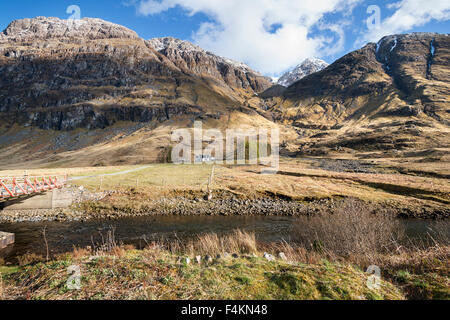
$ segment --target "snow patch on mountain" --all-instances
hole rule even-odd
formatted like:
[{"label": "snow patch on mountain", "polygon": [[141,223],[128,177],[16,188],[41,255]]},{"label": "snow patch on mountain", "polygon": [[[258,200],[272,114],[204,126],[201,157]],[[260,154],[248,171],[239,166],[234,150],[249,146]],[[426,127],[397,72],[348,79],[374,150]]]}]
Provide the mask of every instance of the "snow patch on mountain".
[{"label": "snow patch on mountain", "polygon": [[37,18],[16,20],[10,23],[8,27],[0,34],[0,40],[7,41],[29,41],[55,39],[62,38],[71,39],[75,38],[89,40],[118,38],[125,39],[139,39],[138,35],[134,31],[119,25],[96,18],[84,18],[80,20],[65,20],[53,17],[35,17]]},{"label": "snow patch on mountain", "polygon": [[178,39],[171,37],[164,37],[162,38],[155,38],[148,40],[149,44],[157,51],[162,51],[166,49],[170,49],[179,50],[186,52],[200,52],[207,53],[201,47],[197,46],[190,42]]},{"label": "snow patch on mountain", "polygon": [[390,52],[391,52],[397,47],[398,41],[397,37],[395,37],[394,40],[393,46],[391,47]]},{"label": "snow patch on mountain", "polygon": [[286,73],[281,77],[279,79],[277,84],[287,87],[298,81],[303,78],[313,73],[318,72],[324,69],[330,65],[324,61],[320,59],[314,58],[308,58],[292,70]]}]

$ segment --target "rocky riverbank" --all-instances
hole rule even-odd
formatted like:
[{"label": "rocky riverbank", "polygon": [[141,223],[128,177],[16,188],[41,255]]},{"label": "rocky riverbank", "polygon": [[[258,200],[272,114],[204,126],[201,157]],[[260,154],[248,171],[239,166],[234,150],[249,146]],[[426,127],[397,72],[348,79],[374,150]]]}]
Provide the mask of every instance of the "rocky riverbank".
[{"label": "rocky riverbank", "polygon": [[338,210],[362,210],[377,214],[385,214],[396,217],[402,218],[445,219],[450,217],[450,210],[439,210],[423,207],[401,207],[390,204],[384,204],[349,198],[315,199],[308,201],[297,201],[286,199],[278,199],[271,197],[265,197],[254,199],[245,199],[232,196],[220,197],[207,201],[200,197],[177,196],[173,197],[167,196],[156,199],[141,198],[135,199],[128,194],[112,193],[114,194],[90,195],[85,198],[80,196],[72,207],[64,209],[2,211],[0,215],[0,223],[40,222],[45,221],[86,221],[94,219],[116,219],[136,216],[159,216],[166,215],[185,216],[189,215],[220,216],[249,216],[253,215],[270,216],[309,216],[324,213],[332,214]]}]

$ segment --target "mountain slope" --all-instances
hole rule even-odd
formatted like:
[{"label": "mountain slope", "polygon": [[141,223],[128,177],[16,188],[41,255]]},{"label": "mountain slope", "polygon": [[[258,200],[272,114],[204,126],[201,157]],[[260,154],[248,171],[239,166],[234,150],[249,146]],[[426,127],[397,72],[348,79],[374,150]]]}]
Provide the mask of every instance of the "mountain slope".
[{"label": "mountain slope", "polygon": [[[183,55],[187,59],[187,52],[164,50],[169,58],[159,53],[132,31],[120,26],[97,19],[85,19],[78,21],[66,21],[55,18],[40,18],[15,21],[0,35],[0,72],[9,76],[0,78],[0,112],[6,114],[12,123],[37,126],[43,129],[68,130],[79,128],[103,128],[118,121],[149,121],[155,119],[162,122],[175,114],[186,113],[196,114],[214,112],[223,107],[223,111],[240,106],[247,96],[252,96],[256,91],[266,89],[269,85],[268,80],[248,69],[243,70],[236,68],[234,64],[200,50],[195,55],[196,66],[180,64],[175,54]],[[209,73],[210,77],[201,77]],[[188,71],[185,66],[191,67]]]},{"label": "mountain slope", "polygon": [[231,87],[253,90],[255,92],[260,92],[265,90],[271,86],[271,80],[254,71],[245,64],[221,57],[208,52],[197,46],[189,42],[169,37],[157,38],[146,41],[149,45],[172,61],[177,67],[186,72],[200,76],[207,76],[225,83]]},{"label": "mountain slope", "polygon": [[318,150],[349,148],[359,150],[379,150],[386,152],[427,148],[449,147],[450,141],[449,131],[450,56],[449,52],[450,42],[448,35],[425,33],[421,34],[396,35],[383,38],[378,44],[372,43],[343,57],[322,71],[309,75],[276,95],[269,95],[266,103],[272,106],[271,110],[275,119],[289,123],[304,130],[303,135],[292,148],[300,152],[319,152]]},{"label": "mountain slope", "polygon": [[[94,146],[100,151],[99,143],[106,146],[100,155],[95,149],[87,152],[94,155],[90,161],[96,161],[101,158],[110,163],[128,162],[129,155],[142,155],[142,149],[132,147],[133,141],[127,146],[117,143],[113,148],[108,145],[114,137],[128,136],[146,126],[145,132],[164,128],[164,143],[157,137],[146,134],[150,156],[144,158],[156,161],[163,146],[167,148],[171,128],[191,126],[193,119],[199,119],[214,123],[223,118],[222,123],[229,123],[234,116],[238,119],[248,118],[250,122],[268,122],[253,109],[248,107],[248,100],[256,94],[255,90],[264,90],[270,83],[263,77],[250,70],[243,71],[225,60],[220,60],[221,70],[230,70],[234,77],[223,71],[224,77],[218,79],[203,72],[194,73],[182,67],[172,55],[173,61],[153,48],[148,42],[140,38],[132,30],[98,19],[85,18],[79,21],[67,21],[56,18],[39,17],[12,22],[0,36],[0,113],[2,119],[0,145],[3,150],[10,150],[19,157],[33,149],[36,158],[47,156],[50,151],[61,155]],[[203,60],[198,54],[196,58],[198,70],[213,70],[208,63],[216,58],[209,54]],[[97,131],[95,137],[88,138],[78,133]],[[3,153],[5,164],[13,160]]]}]

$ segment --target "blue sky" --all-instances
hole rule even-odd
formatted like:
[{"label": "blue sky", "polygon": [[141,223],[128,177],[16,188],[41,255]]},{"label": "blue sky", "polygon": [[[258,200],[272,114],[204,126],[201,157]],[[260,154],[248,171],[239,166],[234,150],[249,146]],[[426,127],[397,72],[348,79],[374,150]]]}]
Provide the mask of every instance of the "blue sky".
[{"label": "blue sky", "polygon": [[[317,56],[331,63],[342,55],[384,35],[394,33],[419,32],[431,32],[448,33],[450,29],[450,0],[386,0],[382,1],[348,0],[304,0],[300,1],[284,0],[93,0],[50,0],[46,1],[21,0],[17,1],[0,1],[0,26],[3,30],[12,20],[40,16],[53,16],[61,18],[69,18],[66,9],[71,5],[79,5],[82,17],[95,17],[123,25],[135,31],[145,39],[156,37],[171,36],[192,41],[207,49],[227,57],[242,61],[268,75],[276,76],[299,63],[306,57]],[[375,30],[368,30],[367,19],[374,16],[373,12],[367,13],[368,5],[378,5],[381,19]]]}]

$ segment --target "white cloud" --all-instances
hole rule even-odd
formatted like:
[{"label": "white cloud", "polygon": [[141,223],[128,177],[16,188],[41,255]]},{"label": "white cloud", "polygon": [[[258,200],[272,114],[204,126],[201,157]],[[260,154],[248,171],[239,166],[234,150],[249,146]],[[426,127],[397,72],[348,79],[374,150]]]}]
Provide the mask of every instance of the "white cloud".
[{"label": "white cloud", "polygon": [[[378,28],[375,28],[364,34],[358,39],[357,44],[368,42],[376,42],[384,36],[409,31],[416,27],[422,26],[433,20],[442,21],[450,19],[450,0],[403,0],[398,2],[392,3],[387,6],[390,9],[394,9],[395,11],[392,15],[384,19]],[[382,12],[383,14],[383,8],[381,8]]]},{"label": "white cloud", "polygon": [[[206,49],[224,56],[245,62],[257,70],[269,75],[277,75],[299,63],[307,57],[318,57],[336,53],[343,49],[345,41],[344,23],[325,24],[322,19],[326,13],[339,13],[346,18],[360,0],[223,0],[141,0],[137,5],[139,13],[145,15],[154,15],[178,6],[186,10],[188,14],[204,13],[210,18],[210,22],[203,23],[200,28],[194,32],[193,38],[196,43]],[[313,28],[326,29],[334,33],[336,37],[311,36],[310,32]],[[273,25],[279,26],[273,33]]]}]

